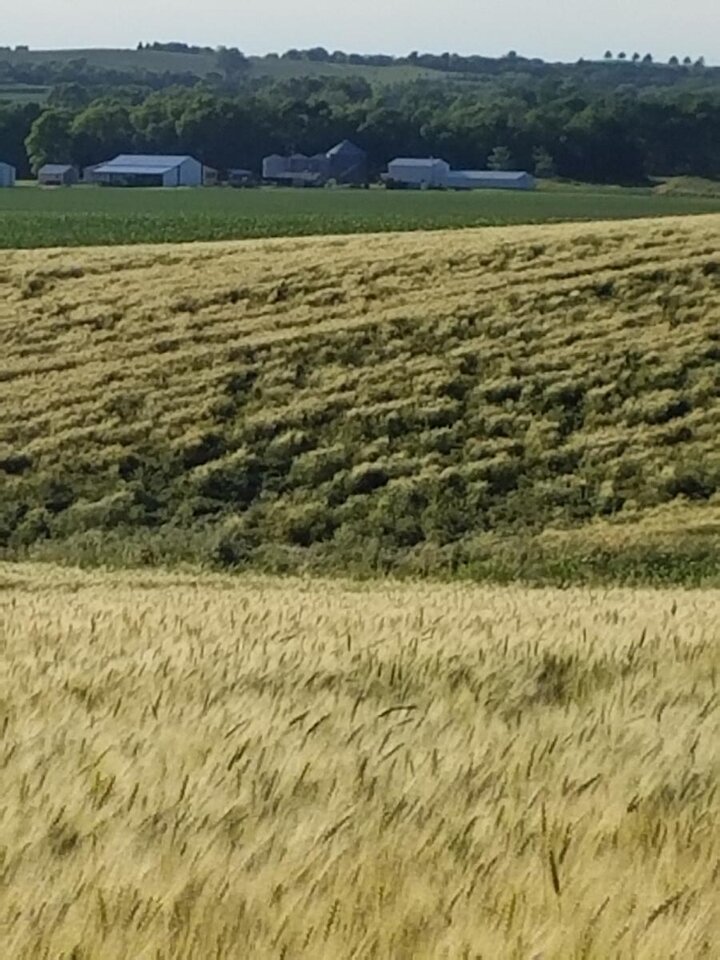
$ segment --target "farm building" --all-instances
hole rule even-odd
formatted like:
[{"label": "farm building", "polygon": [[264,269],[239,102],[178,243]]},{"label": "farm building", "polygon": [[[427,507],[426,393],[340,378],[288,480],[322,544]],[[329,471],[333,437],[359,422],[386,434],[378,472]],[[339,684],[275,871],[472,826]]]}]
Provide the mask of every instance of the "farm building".
[{"label": "farm building", "polygon": [[203,166],[203,186],[211,187],[219,185],[220,179],[220,175],[217,169],[207,166]]},{"label": "farm building", "polygon": [[397,158],[388,164],[388,171],[386,179],[391,184],[415,187],[444,187],[450,173],[450,167],[448,163],[441,159],[430,158],[426,159],[404,158]]},{"label": "farm building", "polygon": [[78,183],[79,179],[79,174],[78,170],[75,166],[67,164],[46,164],[38,170],[38,181],[41,185],[48,186],[70,186]]},{"label": "farm building", "polygon": [[329,177],[339,183],[348,184],[365,184],[368,178],[367,163],[367,153],[346,138],[328,151],[326,155],[329,162]]},{"label": "farm building", "polygon": [[451,189],[500,189],[531,190],[535,188],[536,184],[535,178],[529,173],[521,171],[471,171],[451,171],[446,182],[446,186]]},{"label": "farm building", "polygon": [[358,184],[367,182],[367,158],[366,153],[346,139],[327,152],[309,156],[298,153],[288,156],[272,155],[263,159],[263,179],[270,182],[296,186],[320,186],[332,179],[341,184]]},{"label": "farm building", "polygon": [[235,168],[228,170],[228,184],[232,187],[236,188],[253,186],[255,183],[255,176],[251,170],[242,168]]},{"label": "farm building", "polygon": [[388,172],[384,178],[388,186],[398,186],[427,188],[432,187],[461,190],[484,189],[503,189],[530,190],[535,188],[536,182],[533,176],[524,171],[452,170],[446,161],[439,159],[425,159],[399,158],[388,164]]},{"label": "farm building", "polygon": [[203,165],[191,156],[127,155],[120,155],[114,159],[96,167],[93,174],[94,181],[107,186],[115,186],[178,187],[183,186],[194,187],[203,185]]},{"label": "farm building", "polygon": [[319,186],[325,183],[329,176],[329,162],[325,154],[319,154],[312,157],[297,153],[286,157],[278,155],[272,155],[263,159],[263,179],[279,184],[298,186]]},{"label": "farm building", "polygon": [[16,176],[16,171],[13,166],[4,162],[0,162],[0,188],[6,188],[15,186]]},{"label": "farm building", "polygon": [[285,179],[289,170],[289,158],[277,154],[273,154],[263,158],[262,169],[262,173],[263,179],[270,181]]}]

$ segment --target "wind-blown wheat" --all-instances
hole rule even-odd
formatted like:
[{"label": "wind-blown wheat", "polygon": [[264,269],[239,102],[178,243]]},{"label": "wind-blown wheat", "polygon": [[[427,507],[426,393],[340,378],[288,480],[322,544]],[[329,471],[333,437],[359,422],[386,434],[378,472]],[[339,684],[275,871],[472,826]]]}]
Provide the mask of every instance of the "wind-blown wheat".
[{"label": "wind-blown wheat", "polygon": [[714,957],[720,940],[718,787],[720,718],[718,592],[566,591],[380,584],[365,588],[338,583],[134,574],[90,575],[25,566],[0,568],[0,932],[3,960],[166,960],[222,958],[380,958],[404,960],[475,958],[633,960]]}]

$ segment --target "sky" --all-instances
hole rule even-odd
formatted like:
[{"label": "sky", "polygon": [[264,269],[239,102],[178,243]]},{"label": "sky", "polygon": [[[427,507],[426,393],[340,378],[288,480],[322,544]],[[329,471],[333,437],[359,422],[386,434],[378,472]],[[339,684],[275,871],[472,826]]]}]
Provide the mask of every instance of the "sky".
[{"label": "sky", "polygon": [[23,0],[5,5],[0,28],[0,46],[26,44],[35,49],[99,47],[135,47],[138,41],[173,40],[212,46],[237,46],[249,55],[315,46],[352,52],[404,54],[410,51],[474,53],[496,56],[513,49],[523,55],[570,61],[602,57],[605,50],[650,53],[657,59],[703,55],[709,63],[720,63],[720,11],[717,0],[505,0],[331,0],[141,0],[100,3],[94,0]]}]

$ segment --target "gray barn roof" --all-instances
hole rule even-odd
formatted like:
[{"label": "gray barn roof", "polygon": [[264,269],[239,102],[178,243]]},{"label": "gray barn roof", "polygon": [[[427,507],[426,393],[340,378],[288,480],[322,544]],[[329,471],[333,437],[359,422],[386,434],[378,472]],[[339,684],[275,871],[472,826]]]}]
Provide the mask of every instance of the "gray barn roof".
[{"label": "gray barn roof", "polygon": [[327,152],[327,157],[339,156],[343,155],[357,157],[365,157],[366,155],[365,151],[360,148],[349,140],[345,139],[339,143],[328,151]]},{"label": "gray barn roof", "polygon": [[491,180],[506,181],[519,180],[528,176],[528,172],[522,171],[466,170],[454,170],[452,175],[457,175],[472,179],[491,181]]},{"label": "gray barn roof", "polygon": [[194,158],[189,155],[144,155],[120,155],[110,161],[106,165],[116,164],[126,166],[132,165],[162,167],[164,168],[177,166],[186,161]]},{"label": "gray barn roof", "polygon": [[39,174],[43,174],[60,175],[74,170],[73,166],[69,164],[54,164],[50,163],[42,166],[39,170]]},{"label": "gray barn roof", "polygon": [[392,164],[400,163],[406,166],[427,167],[432,167],[439,163],[446,166],[446,162],[440,158],[404,158],[400,157],[391,161]]}]

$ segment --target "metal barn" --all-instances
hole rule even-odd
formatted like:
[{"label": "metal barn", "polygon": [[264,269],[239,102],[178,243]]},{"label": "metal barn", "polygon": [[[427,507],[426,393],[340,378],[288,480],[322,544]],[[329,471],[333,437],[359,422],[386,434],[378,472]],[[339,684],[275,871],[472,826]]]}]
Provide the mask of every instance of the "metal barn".
[{"label": "metal barn", "polygon": [[415,187],[442,187],[446,184],[450,171],[450,166],[445,160],[434,158],[421,159],[415,158],[398,158],[388,163],[387,181],[393,184]]},{"label": "metal barn", "polygon": [[16,180],[16,169],[11,165],[4,162],[0,162],[0,188],[5,188],[14,187]]},{"label": "metal barn", "polygon": [[446,182],[447,188],[461,190],[492,189],[533,190],[536,186],[536,179],[530,174],[523,171],[485,171],[469,170],[465,171],[451,171]]},{"label": "metal barn", "polygon": [[156,155],[120,155],[112,160],[96,167],[93,174],[93,179],[102,185],[110,186],[139,187],[143,186],[154,187],[197,187],[203,185],[203,165],[192,156]]}]

